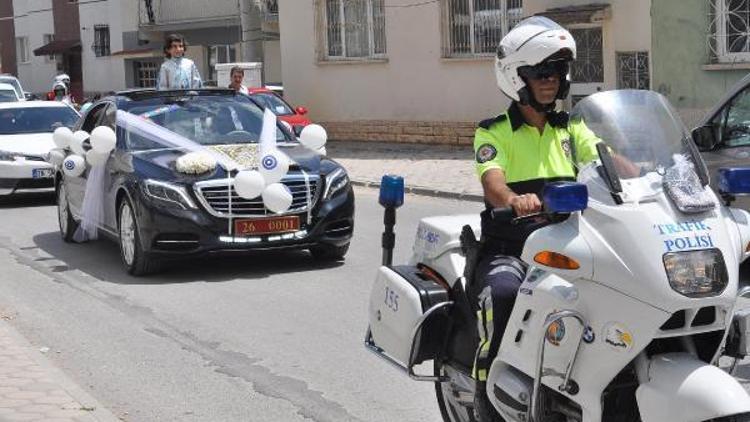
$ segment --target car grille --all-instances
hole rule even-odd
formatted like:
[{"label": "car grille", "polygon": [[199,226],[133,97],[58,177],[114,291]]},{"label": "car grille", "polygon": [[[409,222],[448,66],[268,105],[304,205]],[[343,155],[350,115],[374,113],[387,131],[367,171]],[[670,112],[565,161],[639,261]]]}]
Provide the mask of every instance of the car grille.
[{"label": "car grille", "polygon": [[[310,196],[310,204],[307,203],[306,183],[302,174],[287,175],[281,182],[288,187],[292,194],[293,200],[289,210],[280,214],[276,214],[265,208],[262,198],[246,199],[240,197],[232,185],[231,190],[231,208],[233,217],[247,217],[271,215],[281,215],[305,212],[314,206],[319,196],[320,176],[316,175],[309,175]],[[213,215],[219,217],[228,217],[230,201],[227,180],[220,179],[195,183],[194,188],[197,197],[206,210]]]}]

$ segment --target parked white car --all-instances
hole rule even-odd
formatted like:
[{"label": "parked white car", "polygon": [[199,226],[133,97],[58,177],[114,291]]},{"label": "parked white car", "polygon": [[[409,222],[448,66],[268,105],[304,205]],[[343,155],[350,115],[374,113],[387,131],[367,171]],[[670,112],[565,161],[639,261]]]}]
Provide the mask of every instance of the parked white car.
[{"label": "parked white car", "polygon": [[16,91],[12,85],[5,83],[0,82],[0,102],[10,102],[25,101],[25,98],[19,97]]},{"label": "parked white car", "polygon": [[15,91],[18,98],[22,101],[26,100],[26,94],[21,85],[20,81],[15,76],[7,74],[0,74],[0,83],[7,84],[11,85]]},{"label": "parked white car", "polygon": [[30,189],[45,189],[54,187],[54,167],[48,160],[49,152],[55,148],[52,136],[53,131],[59,126],[74,127],[80,115],[67,104],[55,101],[0,102],[0,196],[7,195]]}]

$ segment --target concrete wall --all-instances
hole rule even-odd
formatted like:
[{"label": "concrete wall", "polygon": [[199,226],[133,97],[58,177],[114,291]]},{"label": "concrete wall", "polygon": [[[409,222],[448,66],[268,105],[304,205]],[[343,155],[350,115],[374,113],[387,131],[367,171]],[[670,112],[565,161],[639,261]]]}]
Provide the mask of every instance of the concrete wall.
[{"label": "concrete wall", "polygon": [[34,56],[33,50],[45,45],[44,34],[54,34],[54,26],[51,0],[14,0],[13,4],[15,19],[15,37],[29,37],[29,52],[30,62],[17,64],[19,78],[25,91],[35,93],[45,93],[51,90],[53,78],[57,74],[56,61],[50,59],[46,56]]},{"label": "concrete wall", "polygon": [[[437,2],[406,8],[386,7],[385,25],[388,60],[362,63],[318,63],[316,55],[316,34],[313,1],[279,0],[281,43],[282,74],[286,97],[293,103],[309,107],[312,120],[332,122],[370,120],[474,122],[499,113],[506,107],[506,100],[495,85],[492,59],[450,60],[441,58],[440,6]],[[392,6],[414,4],[414,0],[391,0],[387,3]]]},{"label": "concrete wall", "polygon": [[280,41],[267,41],[263,43],[264,61],[264,72],[265,84],[282,82],[282,77],[281,52]]},{"label": "concrete wall", "polygon": [[709,19],[709,2],[702,0],[659,0],[654,2],[652,9],[653,58],[652,87],[668,97],[670,101],[678,110],[689,127],[695,125],[707,110],[737,81],[747,74],[750,69],[748,64],[727,65],[715,70],[705,70],[704,67],[710,60],[707,42]]},{"label": "concrete wall", "polygon": [[122,2],[115,0],[101,2],[80,4],[80,36],[82,48],[82,54],[83,74],[87,95],[94,92],[106,92],[112,90],[121,90],[126,88],[124,61],[122,57],[114,56],[108,56],[96,57],[92,47],[95,39],[95,25],[108,25],[110,34],[110,53],[123,50],[122,32],[133,28],[125,28],[123,24],[123,17],[129,12],[137,16],[136,12],[123,10],[127,4],[133,2]]}]

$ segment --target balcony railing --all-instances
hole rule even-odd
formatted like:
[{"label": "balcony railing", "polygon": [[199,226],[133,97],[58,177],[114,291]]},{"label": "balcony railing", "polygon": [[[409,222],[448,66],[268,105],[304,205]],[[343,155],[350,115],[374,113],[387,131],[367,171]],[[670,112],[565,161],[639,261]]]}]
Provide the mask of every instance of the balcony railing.
[{"label": "balcony railing", "polygon": [[154,26],[187,24],[204,22],[234,20],[239,21],[239,8],[237,0],[213,0],[209,2],[204,0],[139,0],[139,22],[141,26]]}]

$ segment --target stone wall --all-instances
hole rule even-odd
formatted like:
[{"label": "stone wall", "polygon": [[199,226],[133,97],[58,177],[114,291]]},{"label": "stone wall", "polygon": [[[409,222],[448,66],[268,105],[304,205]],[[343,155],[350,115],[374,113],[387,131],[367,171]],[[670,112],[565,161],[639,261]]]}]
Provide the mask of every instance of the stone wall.
[{"label": "stone wall", "polygon": [[339,141],[362,141],[412,143],[450,145],[473,145],[474,132],[477,126],[475,122],[445,122],[423,121],[393,121],[368,120],[364,121],[340,122],[319,122],[327,131],[330,140]]}]

